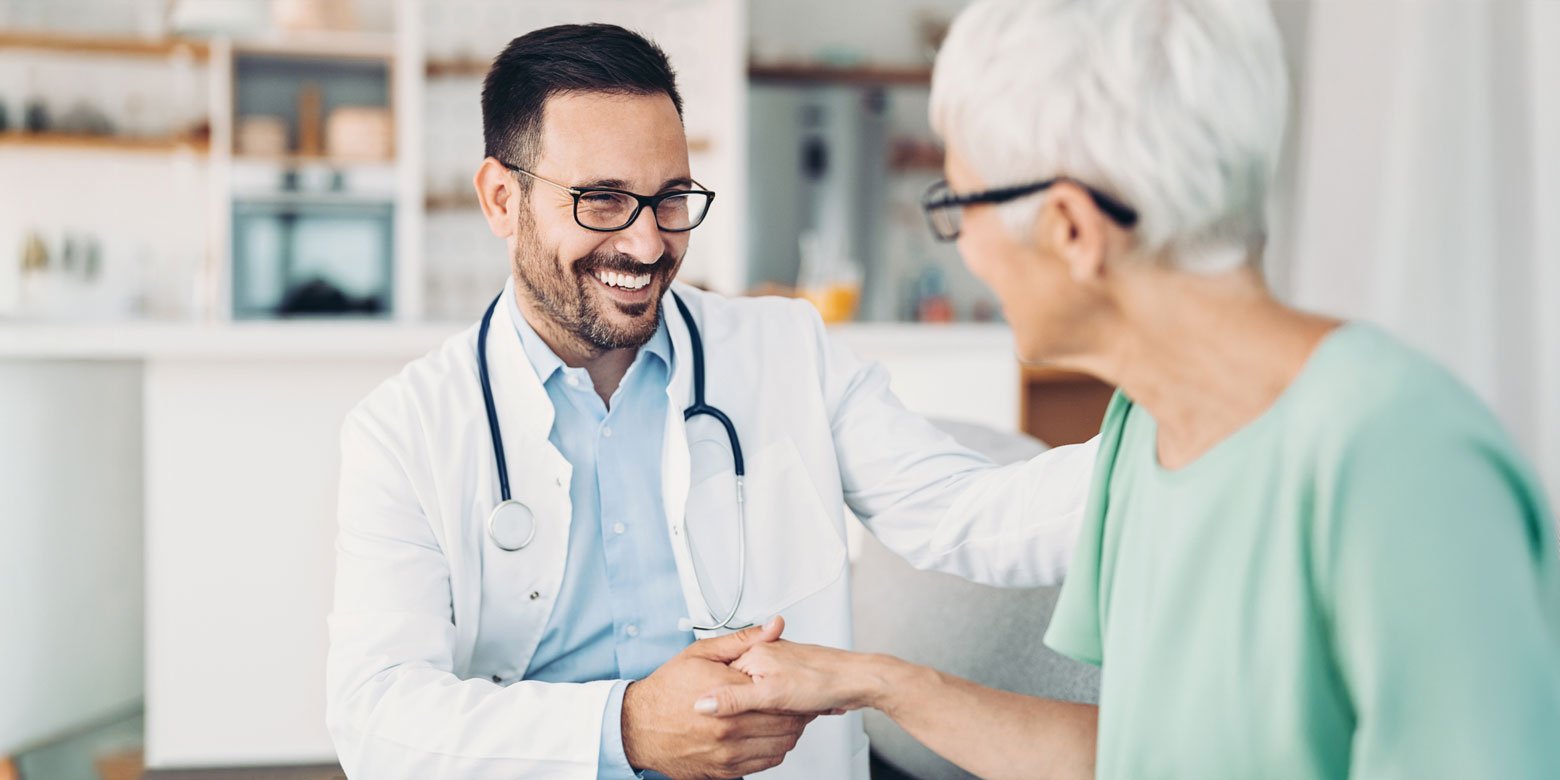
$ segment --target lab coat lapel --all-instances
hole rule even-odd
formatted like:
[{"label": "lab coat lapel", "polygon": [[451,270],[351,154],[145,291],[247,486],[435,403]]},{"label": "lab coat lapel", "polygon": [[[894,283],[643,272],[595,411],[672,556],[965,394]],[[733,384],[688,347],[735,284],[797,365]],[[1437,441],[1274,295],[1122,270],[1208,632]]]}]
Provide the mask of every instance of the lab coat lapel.
[{"label": "lab coat lapel", "polygon": [[514,308],[513,281],[507,284],[493,317],[487,343],[489,370],[513,486],[517,460],[531,460],[521,453],[534,451],[537,441],[546,439],[551,429],[555,413],[548,395],[525,352],[512,315]]},{"label": "lab coat lapel", "polygon": [[[529,663],[562,582],[566,564],[568,535],[573,516],[568,490],[573,468],[548,440],[555,414],[551,399],[526,354],[514,322],[511,281],[493,314],[486,345],[488,366],[512,495],[531,509],[538,524],[534,541],[518,554],[534,567],[547,608],[537,612],[537,623],[525,632],[527,644],[514,648],[522,668]],[[500,495],[494,457],[484,435],[482,451],[473,454],[479,464],[479,483],[488,487],[475,493],[464,528],[469,550],[463,577],[457,577],[452,561],[452,582],[458,578],[468,589],[469,619],[457,622],[457,664],[463,669],[470,663],[482,598],[504,598],[504,593],[482,593],[482,561],[487,538],[487,520]],[[477,415],[486,414],[479,405]]]},{"label": "lab coat lapel", "polygon": [[[692,378],[693,368],[692,345],[688,330],[670,292],[663,297],[662,309],[673,351],[673,371],[667,385],[668,400],[666,429],[663,441],[663,497],[667,519],[680,526],[689,489],[690,467],[683,413],[692,402]],[[688,297],[684,291],[684,302],[688,303]]]},{"label": "lab coat lapel", "polygon": [[[663,504],[674,555],[689,615],[697,622],[705,623],[710,620],[706,605],[696,595],[698,591],[686,534],[685,511],[690,488],[691,468],[683,410],[692,403],[692,342],[687,328],[670,291],[662,298],[662,312],[673,349],[673,371],[667,386],[668,402],[662,454]],[[696,317],[699,308],[696,299],[685,285],[677,284],[673,286]]]}]

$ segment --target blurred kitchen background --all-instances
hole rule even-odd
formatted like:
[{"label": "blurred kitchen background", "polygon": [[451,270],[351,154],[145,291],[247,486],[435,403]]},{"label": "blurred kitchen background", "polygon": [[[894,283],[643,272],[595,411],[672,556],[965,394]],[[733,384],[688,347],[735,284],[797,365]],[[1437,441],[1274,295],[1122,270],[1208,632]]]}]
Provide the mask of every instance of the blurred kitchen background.
[{"label": "blurred kitchen background", "polygon": [[675,60],[688,108],[687,125],[696,174],[720,192],[722,206],[701,234],[684,279],[728,293],[775,292],[813,296],[835,321],[988,323],[999,318],[993,299],[962,269],[952,248],[931,241],[916,202],[938,173],[941,155],[925,121],[930,59],[959,2],[860,4],[859,40],[832,41],[795,6],[698,2],[508,2],[394,3],[389,0],[8,0],[0,9],[0,119],[6,198],[0,238],[0,316],[22,322],[151,321],[204,323],[295,318],[373,318],[416,323],[465,321],[484,304],[506,267],[486,238],[470,181],[481,152],[479,90],[489,60],[517,31],[569,20],[608,18],[653,35]]},{"label": "blurred kitchen background", "polygon": [[[128,777],[200,767],[328,764],[334,759],[322,721],[324,624],[331,584],[336,427],[345,411],[380,380],[474,320],[505,280],[507,260],[479,213],[470,178],[482,156],[479,90],[489,60],[513,37],[557,22],[609,21],[646,33],[670,52],[683,92],[694,176],[721,196],[693,241],[682,279],[728,294],[789,294],[812,299],[839,338],[890,368],[897,393],[916,411],[1064,445],[1093,433],[1110,389],[1077,374],[1017,364],[995,300],[927,230],[917,200],[940,174],[941,150],[926,121],[930,63],[960,0],[0,0],[0,532],[0,779]],[[1278,293],[1305,306],[1380,323],[1450,365],[1493,406],[1540,471],[1551,497],[1560,495],[1560,90],[1560,4],[1543,0],[1275,1],[1295,85],[1290,140],[1279,178],[1267,274]]]}]

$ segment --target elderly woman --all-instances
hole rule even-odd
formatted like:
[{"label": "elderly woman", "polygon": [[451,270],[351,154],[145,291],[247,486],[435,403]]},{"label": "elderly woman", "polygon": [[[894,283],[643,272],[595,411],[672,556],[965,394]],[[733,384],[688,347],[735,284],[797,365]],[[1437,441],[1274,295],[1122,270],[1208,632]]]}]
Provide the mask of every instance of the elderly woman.
[{"label": "elderly woman", "polygon": [[993,0],[971,7],[956,21],[936,65],[932,121],[948,144],[947,179],[925,202],[935,233],[957,243],[969,267],[1000,296],[1022,359],[1083,369],[1121,388],[1106,414],[1088,516],[1046,643],[1104,670],[1099,708],[991,690],[897,660],[782,642],[759,645],[735,663],[754,683],[715,690],[695,707],[715,718],[744,710],[820,712],[877,707],[943,756],[984,777],[1229,778],[1538,778],[1560,773],[1560,571],[1551,521],[1529,469],[1485,407],[1446,372],[1375,327],[1299,312],[1273,299],[1259,273],[1266,199],[1283,132],[1286,94],[1279,39],[1265,2],[1249,0]]}]

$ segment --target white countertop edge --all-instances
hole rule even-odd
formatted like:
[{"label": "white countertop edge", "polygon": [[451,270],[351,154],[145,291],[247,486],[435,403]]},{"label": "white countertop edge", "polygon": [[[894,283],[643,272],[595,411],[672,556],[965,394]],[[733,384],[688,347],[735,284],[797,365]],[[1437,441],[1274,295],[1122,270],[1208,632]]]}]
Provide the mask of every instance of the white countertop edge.
[{"label": "white countertop edge", "polygon": [[[75,324],[33,323],[0,323],[0,360],[207,360],[385,358],[410,359],[430,351],[470,323],[394,323],[309,321],[206,324],[136,322]],[[1012,333],[1005,324],[983,323],[924,324],[913,323],[848,323],[830,327],[830,333],[866,355],[907,350],[1012,350]]]}]

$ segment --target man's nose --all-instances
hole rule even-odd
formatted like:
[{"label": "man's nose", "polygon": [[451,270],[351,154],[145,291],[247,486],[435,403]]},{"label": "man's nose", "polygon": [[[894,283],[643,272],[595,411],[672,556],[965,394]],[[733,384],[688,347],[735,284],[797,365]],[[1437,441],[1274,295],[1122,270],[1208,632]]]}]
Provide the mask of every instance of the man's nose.
[{"label": "man's nose", "polygon": [[648,265],[658,262],[666,248],[665,241],[657,223],[652,209],[647,207],[642,209],[631,224],[619,231],[615,236],[613,244],[615,250],[621,254],[630,256],[642,263]]}]

